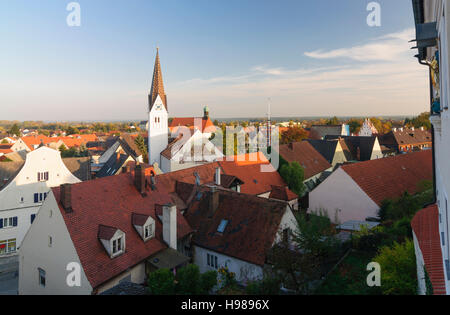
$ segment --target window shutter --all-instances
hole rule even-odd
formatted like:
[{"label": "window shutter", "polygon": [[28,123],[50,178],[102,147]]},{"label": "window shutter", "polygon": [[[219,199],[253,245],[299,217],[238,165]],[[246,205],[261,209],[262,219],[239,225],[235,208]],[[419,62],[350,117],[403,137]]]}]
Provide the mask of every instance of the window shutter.
[{"label": "window shutter", "polygon": [[49,172],[45,172],[45,180],[48,181],[49,177]]},{"label": "window shutter", "polygon": [[31,224],[32,224],[34,220],[36,215],[34,214],[32,214],[31,217]]},{"label": "window shutter", "polygon": [[18,217],[14,217],[13,220],[13,225],[15,228],[18,224]]},{"label": "window shutter", "polygon": [[0,219],[0,229],[3,228],[3,219]]},{"label": "window shutter", "polygon": [[39,199],[39,195],[40,194],[36,193],[34,195],[34,203],[38,203]]},{"label": "window shutter", "polygon": [[38,181],[40,181],[41,177],[40,175],[41,175],[38,171],[37,176]]}]

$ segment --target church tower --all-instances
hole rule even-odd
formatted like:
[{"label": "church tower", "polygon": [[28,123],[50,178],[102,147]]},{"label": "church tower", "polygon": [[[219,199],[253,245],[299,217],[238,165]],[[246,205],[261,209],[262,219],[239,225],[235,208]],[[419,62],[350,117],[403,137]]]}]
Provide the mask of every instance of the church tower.
[{"label": "church tower", "polygon": [[159,49],[157,49],[156,59],[155,62],[151,90],[148,98],[149,102],[148,140],[149,144],[148,148],[149,150],[149,163],[152,164],[157,163],[161,167],[160,154],[168,145],[168,116],[167,97],[164,91],[164,89],[159,54]]}]

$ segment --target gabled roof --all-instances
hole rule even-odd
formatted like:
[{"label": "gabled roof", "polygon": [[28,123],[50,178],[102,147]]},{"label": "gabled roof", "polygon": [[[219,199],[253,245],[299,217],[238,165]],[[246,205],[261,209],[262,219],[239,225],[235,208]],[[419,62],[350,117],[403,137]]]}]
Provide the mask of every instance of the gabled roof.
[{"label": "gabled roof", "polygon": [[[163,240],[162,233],[162,223],[157,217],[155,211],[156,204],[165,204],[173,202],[164,184],[156,184],[156,189],[152,190],[147,187],[145,196],[141,195],[135,187],[133,178],[130,172],[118,175],[79,183],[71,185],[72,205],[73,212],[67,214],[60,202],[60,187],[52,188],[54,194],[79,258],[88,280],[94,288],[125,271],[167,247]],[[108,255],[103,246],[98,240],[99,225],[112,227],[126,233],[126,250],[124,254],[112,259]],[[155,238],[144,242],[134,228],[132,224],[132,213],[137,213],[150,216],[155,219]],[[182,215],[177,210],[177,238],[182,239],[193,231]]]},{"label": "gabled roof", "polygon": [[310,138],[312,139],[319,140],[324,138],[325,136],[330,135],[342,135],[342,125],[312,125],[310,129]]},{"label": "gabled roof", "polygon": [[[264,156],[261,152],[254,154],[247,154],[243,156],[244,160],[240,162],[236,156],[235,161],[227,161],[225,157],[222,161],[217,162],[220,166],[224,174],[237,176],[243,182],[240,189],[242,193],[254,195],[258,195],[272,191],[272,185],[281,186],[285,186],[286,184],[277,171]],[[263,171],[262,167],[267,168],[267,169]]]},{"label": "gabled roof", "polygon": [[122,134],[119,138],[118,140],[125,152],[133,157],[133,159],[137,159],[139,156],[143,156],[144,154],[135,143],[135,139],[132,135],[128,134]]},{"label": "gabled roof", "polygon": [[210,133],[215,132],[216,129],[213,123],[209,117],[174,117],[169,127],[172,133],[175,133],[179,127],[195,128],[199,129],[202,133]]},{"label": "gabled roof", "polygon": [[[342,139],[345,143],[351,154],[353,160],[364,161],[370,160],[372,155],[373,150],[377,136],[326,136],[325,139],[330,140]],[[358,151],[359,153],[359,160],[358,157]]]},{"label": "gabled roof", "polygon": [[159,54],[159,49],[157,49],[157,52],[155,60],[154,70],[151,89],[149,97],[149,106],[150,110],[151,110],[158,95],[159,95],[167,111],[168,111],[167,101],[167,97],[165,93],[164,88],[161,68]]},{"label": "gabled roof", "polygon": [[338,143],[338,141],[330,140],[314,140],[308,139],[304,141],[306,141],[313,146],[315,150],[321,154],[329,163],[332,163],[336,152],[336,148]]},{"label": "gabled roof", "polygon": [[284,145],[280,145],[279,150],[281,157],[285,160],[290,163],[295,161],[299,163],[304,169],[304,176],[305,180],[314,176],[332,167],[330,163],[307,141],[303,141]]},{"label": "gabled roof", "polygon": [[72,174],[82,181],[90,180],[91,178],[90,162],[90,157],[76,157],[72,158],[63,158],[62,160],[65,165]]},{"label": "gabled roof", "polygon": [[115,234],[118,230],[117,228],[100,224],[98,228],[98,238],[102,240],[111,240],[111,239]]},{"label": "gabled roof", "polygon": [[392,130],[387,134],[379,137],[380,144],[382,144],[388,147],[393,146],[413,145],[426,144],[431,144],[432,141],[431,132],[427,130],[419,128],[415,128],[414,130],[410,128],[397,128]]},{"label": "gabled roof", "polygon": [[432,152],[429,150],[419,152],[378,159],[340,166],[376,204],[380,206],[383,200],[399,198],[406,191],[413,194],[418,192],[418,184],[423,180],[432,180],[433,173],[432,166]]},{"label": "gabled roof", "polygon": [[444,274],[443,261],[441,249],[441,241],[439,233],[439,211],[437,205],[434,204],[417,212],[411,222],[411,226],[416,236],[423,256],[425,267],[433,287],[433,295],[446,295],[446,290]]},{"label": "gabled roof", "polygon": [[[275,201],[250,195],[236,193],[219,189],[219,205],[214,215],[210,216],[209,203],[211,193],[208,188],[201,187],[202,195],[194,199],[185,215],[190,225],[196,230],[193,241],[198,246],[205,248],[258,265],[263,266],[266,260],[266,253],[272,246],[278,231],[281,220],[286,211],[286,203]],[[223,220],[227,220],[228,222],[223,232],[219,233],[217,229]]]},{"label": "gabled roof", "polygon": [[21,161],[17,162],[0,162],[0,189],[1,189],[11,182],[17,175],[20,171],[24,165],[25,163],[24,161]]},{"label": "gabled roof", "polygon": [[272,184],[272,190],[269,196],[269,198],[274,199],[286,201],[291,201],[298,198],[298,195],[293,192],[286,186],[273,186]]},{"label": "gabled roof", "polygon": [[114,153],[96,174],[96,178],[100,178],[114,175],[123,167],[130,156],[131,155],[125,154],[118,154]]}]

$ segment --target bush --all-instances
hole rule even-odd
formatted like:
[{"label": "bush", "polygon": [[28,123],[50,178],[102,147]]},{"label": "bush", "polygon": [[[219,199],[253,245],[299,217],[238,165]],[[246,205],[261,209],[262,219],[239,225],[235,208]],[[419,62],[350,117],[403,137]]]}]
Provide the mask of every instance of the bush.
[{"label": "bush", "polygon": [[201,273],[200,281],[200,285],[202,292],[202,294],[209,294],[213,288],[217,285],[217,272],[215,271],[209,271],[202,274]]},{"label": "bush", "polygon": [[281,281],[278,279],[272,277],[270,278],[264,278],[263,280],[259,281],[253,281],[248,284],[245,290],[247,294],[252,295],[278,295],[280,292],[281,285]]},{"label": "bush", "polygon": [[402,244],[395,242],[392,247],[385,246],[380,250],[378,255],[373,259],[381,265],[381,287],[383,294],[390,295],[411,295],[417,293],[417,275],[416,262],[413,242],[408,239]]},{"label": "bush", "polygon": [[176,275],[177,284],[176,285],[176,293],[184,295],[195,295],[201,293],[200,280],[200,272],[198,266],[192,264],[185,267],[179,269]]},{"label": "bush", "polygon": [[149,293],[155,295],[171,295],[175,293],[175,278],[173,273],[168,269],[159,269],[150,273],[148,280],[148,285]]}]

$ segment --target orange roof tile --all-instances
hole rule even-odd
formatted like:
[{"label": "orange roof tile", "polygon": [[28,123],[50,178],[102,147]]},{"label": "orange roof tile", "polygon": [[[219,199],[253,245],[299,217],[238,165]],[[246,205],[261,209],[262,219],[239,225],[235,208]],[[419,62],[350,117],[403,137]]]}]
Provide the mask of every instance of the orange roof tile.
[{"label": "orange roof tile", "polygon": [[376,204],[380,206],[383,200],[399,198],[406,190],[411,194],[418,192],[418,183],[423,180],[432,180],[433,175],[432,164],[432,150],[427,150],[419,152],[406,154],[351,164],[343,165],[342,168],[361,188]]},{"label": "orange roof tile", "polygon": [[439,231],[439,211],[437,205],[435,204],[418,211],[411,222],[411,226],[416,236],[424,259],[425,267],[433,287],[433,295],[445,295],[446,293],[444,273]]}]

